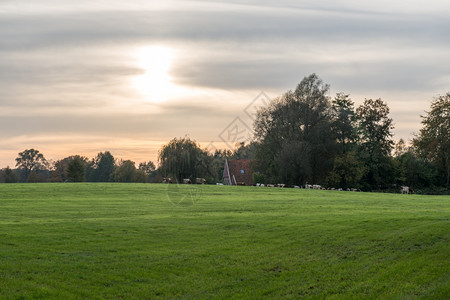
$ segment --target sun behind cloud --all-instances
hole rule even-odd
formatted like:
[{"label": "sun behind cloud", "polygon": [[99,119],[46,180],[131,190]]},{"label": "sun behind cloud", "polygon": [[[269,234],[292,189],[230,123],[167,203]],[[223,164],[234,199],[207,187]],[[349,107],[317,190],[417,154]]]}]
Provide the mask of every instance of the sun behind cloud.
[{"label": "sun behind cloud", "polygon": [[170,74],[170,69],[173,63],[174,55],[174,51],[169,48],[161,46],[149,46],[140,48],[137,52],[137,58],[138,68],[139,66],[145,73],[133,79],[135,88],[149,101],[154,102],[162,102],[177,96],[178,90],[177,86],[172,82],[172,78]]}]

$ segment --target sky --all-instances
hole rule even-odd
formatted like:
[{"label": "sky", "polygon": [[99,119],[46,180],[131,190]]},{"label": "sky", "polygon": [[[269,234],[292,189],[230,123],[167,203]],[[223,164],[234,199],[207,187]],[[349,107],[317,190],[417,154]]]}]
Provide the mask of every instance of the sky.
[{"label": "sky", "polygon": [[31,148],[38,149],[48,159],[55,160],[77,154],[93,158],[98,152],[109,151],[117,158],[130,159],[137,163],[150,160],[156,162],[159,148],[174,137],[190,137],[209,150],[233,148],[235,143],[251,139],[254,111],[285,92],[294,89],[305,76],[315,72],[330,88],[330,98],[341,92],[348,94],[358,107],[366,98],[380,98],[388,104],[395,124],[394,139],[410,140],[421,127],[421,117],[429,108],[431,99],[450,91],[450,0],[307,1],[279,0],[218,1],[198,1],[32,0],[0,0],[0,167],[13,166],[18,152]]}]

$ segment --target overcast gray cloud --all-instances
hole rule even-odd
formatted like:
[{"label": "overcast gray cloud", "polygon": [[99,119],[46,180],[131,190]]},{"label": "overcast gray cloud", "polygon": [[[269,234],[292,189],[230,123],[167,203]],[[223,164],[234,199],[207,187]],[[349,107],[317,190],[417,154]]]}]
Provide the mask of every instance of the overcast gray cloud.
[{"label": "overcast gray cloud", "polygon": [[[244,107],[263,89],[273,98],[294,87],[305,76],[314,72],[330,84],[332,93],[343,91],[352,95],[358,104],[366,97],[381,98],[387,101],[395,118],[397,136],[406,138],[420,127],[420,115],[434,96],[447,92],[450,86],[450,70],[446,64],[450,59],[450,4],[446,1],[379,1],[372,3],[351,0],[341,1],[199,1],[136,1],[130,3],[110,0],[96,1],[16,0],[0,2],[0,136],[0,140],[11,142],[21,136],[22,142],[0,148],[0,166],[9,162],[24,145],[24,140],[36,141],[35,136],[92,135],[110,137],[127,135],[137,141],[145,135],[157,141],[187,134],[206,143],[214,139],[234,117],[242,115]],[[145,73],[135,55],[138,47],[158,45],[173,49],[176,53],[169,71],[173,83],[189,90],[195,91],[195,95],[180,94],[178,98],[166,103],[149,103],[132,85],[132,79]],[[73,147],[61,142],[60,153],[74,151]],[[7,154],[6,150],[15,149],[15,153]],[[34,147],[50,145],[43,142]]]}]

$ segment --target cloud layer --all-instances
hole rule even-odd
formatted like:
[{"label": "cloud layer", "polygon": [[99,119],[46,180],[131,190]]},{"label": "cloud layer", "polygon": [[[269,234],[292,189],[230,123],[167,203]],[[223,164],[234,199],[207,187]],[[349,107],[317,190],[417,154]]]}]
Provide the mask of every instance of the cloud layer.
[{"label": "cloud layer", "polygon": [[[380,1],[371,5],[354,1],[300,1],[226,1],[140,1],[129,4],[120,1],[78,1],[68,4],[50,0],[28,1],[3,1],[0,5],[0,83],[0,166],[11,164],[15,155],[25,147],[46,149],[64,156],[83,150],[88,155],[93,151],[89,145],[92,137],[101,137],[110,142],[101,144],[115,149],[128,149],[123,153],[143,153],[141,146],[151,141],[156,143],[187,134],[201,142],[220,141],[218,134],[237,116],[244,118],[243,108],[263,90],[272,98],[294,87],[305,76],[314,72],[331,85],[331,94],[342,91],[350,94],[357,104],[368,98],[381,98],[389,103],[396,126],[396,138],[407,138],[420,127],[420,115],[427,109],[432,98],[448,91],[450,84],[450,70],[446,64],[450,59],[450,4],[446,1]],[[176,54],[170,72],[173,82],[188,92],[164,103],[150,103],[132,85],[132,80],[144,72],[135,55],[141,46],[160,45],[173,49]],[[76,148],[66,140],[67,135],[79,140]],[[61,137],[60,143],[50,142],[46,137]],[[157,152],[154,148],[148,155],[153,161]],[[133,147],[124,145],[124,137]]]}]

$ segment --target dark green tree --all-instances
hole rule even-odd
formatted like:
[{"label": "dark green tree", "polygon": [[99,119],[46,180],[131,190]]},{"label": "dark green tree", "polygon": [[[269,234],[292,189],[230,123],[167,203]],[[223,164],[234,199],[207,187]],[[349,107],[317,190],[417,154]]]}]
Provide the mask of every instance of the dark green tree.
[{"label": "dark green tree", "polygon": [[311,160],[313,155],[311,149],[313,146],[309,142],[292,140],[293,141],[285,141],[282,148],[276,155],[274,161],[274,165],[277,166],[276,172],[278,178],[282,183],[291,184],[302,184],[309,180],[312,181],[313,168]]},{"label": "dark green tree", "polygon": [[125,160],[120,163],[120,164],[115,170],[112,175],[113,181],[118,182],[138,182],[145,183],[147,179],[147,175],[146,174],[143,170],[136,169],[135,164],[133,161],[129,160]]},{"label": "dark green tree", "polygon": [[[85,181],[86,177],[86,173],[88,165],[88,158],[78,155],[72,155],[56,161],[52,165],[51,178],[50,178],[52,182],[61,182],[70,181],[74,182],[75,177],[77,182],[81,181]],[[83,174],[80,178],[77,174],[76,168],[71,170],[72,174],[71,172],[70,177],[68,173],[69,164],[72,163],[72,167],[70,168],[76,167],[79,169],[79,173],[81,173],[81,166],[76,166],[82,163],[83,167]],[[79,179],[82,177],[82,180]],[[73,161],[76,160],[76,162]]]},{"label": "dark green tree", "polygon": [[70,157],[67,167],[67,177],[69,181],[74,182],[81,182],[85,181],[85,171],[87,162],[86,159],[80,156],[77,155],[75,156]]},{"label": "dark green tree", "polygon": [[171,177],[175,179],[179,182],[186,178],[194,179],[197,177],[206,177],[212,173],[210,169],[210,158],[207,152],[201,149],[198,143],[186,137],[184,138],[174,138],[167,144],[163,146],[159,152],[159,162],[161,174],[165,177]]},{"label": "dark green tree", "polygon": [[448,93],[444,96],[438,97],[431,102],[431,110],[426,116],[422,116],[423,120],[422,121],[423,126],[418,135],[413,141],[413,145],[420,156],[434,163],[437,167],[442,175],[442,182],[447,188],[450,188],[450,93]]},{"label": "dark green tree", "polygon": [[346,189],[349,188],[361,188],[361,180],[365,174],[366,170],[363,163],[359,158],[355,151],[348,151],[337,156],[334,161],[333,170],[329,174],[327,178],[327,185],[331,187]]},{"label": "dark green tree", "polygon": [[391,158],[390,154],[393,148],[393,143],[391,130],[393,129],[393,121],[389,116],[389,107],[380,99],[374,100],[370,99],[366,99],[362,105],[357,108],[356,112],[358,117],[360,150],[360,158],[364,161],[367,172],[365,178],[367,184],[372,188],[379,188],[391,183],[395,180],[394,177]]},{"label": "dark green tree", "polygon": [[97,182],[108,182],[112,180],[112,175],[116,167],[115,160],[113,156],[109,151],[105,151],[104,153],[100,152],[90,163],[87,170],[87,177],[88,181]]},{"label": "dark green tree", "polygon": [[409,147],[399,152],[395,152],[399,154],[394,156],[394,160],[395,162],[397,182],[398,185],[406,185],[413,189],[417,192],[426,191],[432,192],[439,183],[439,172],[436,166],[430,161],[425,158],[419,156],[415,153],[413,148]]},{"label": "dark green tree", "polygon": [[38,175],[39,172],[45,170],[48,165],[47,161],[44,157],[42,153],[37,150],[33,149],[27,149],[17,154],[19,155],[16,159],[16,165],[21,171],[21,181],[28,181],[31,174],[33,173],[33,178],[36,178],[36,180],[34,179],[31,181],[37,181]]},{"label": "dark green tree", "polygon": [[356,152],[357,148],[358,133],[357,128],[357,118],[354,107],[354,103],[347,94],[342,93],[338,93],[332,101],[331,107],[332,125],[333,132],[337,141],[337,149],[338,155],[334,158],[333,169],[328,175],[327,180],[327,184],[332,187],[345,189],[350,188],[360,188],[360,181],[365,173],[365,168]]},{"label": "dark green tree", "polygon": [[289,91],[282,96],[272,101],[269,106],[259,111],[254,125],[255,133],[255,138],[258,143],[257,152],[257,169],[270,180],[282,182],[289,184],[303,184],[306,180],[317,183],[323,181],[332,166],[332,160],[335,150],[336,141],[331,130],[330,103],[327,95],[329,88],[315,73],[302,80],[294,91]]},{"label": "dark green tree", "polygon": [[332,101],[331,107],[332,123],[332,128],[337,140],[339,152],[341,153],[345,153],[350,150],[354,149],[354,145],[357,139],[357,127],[356,123],[357,117],[354,108],[354,104],[348,95],[342,93],[338,93]]},{"label": "dark green tree", "polygon": [[2,170],[0,170],[1,175],[0,178],[1,178],[0,182],[9,183],[17,183],[19,179],[16,173],[8,166]]}]

